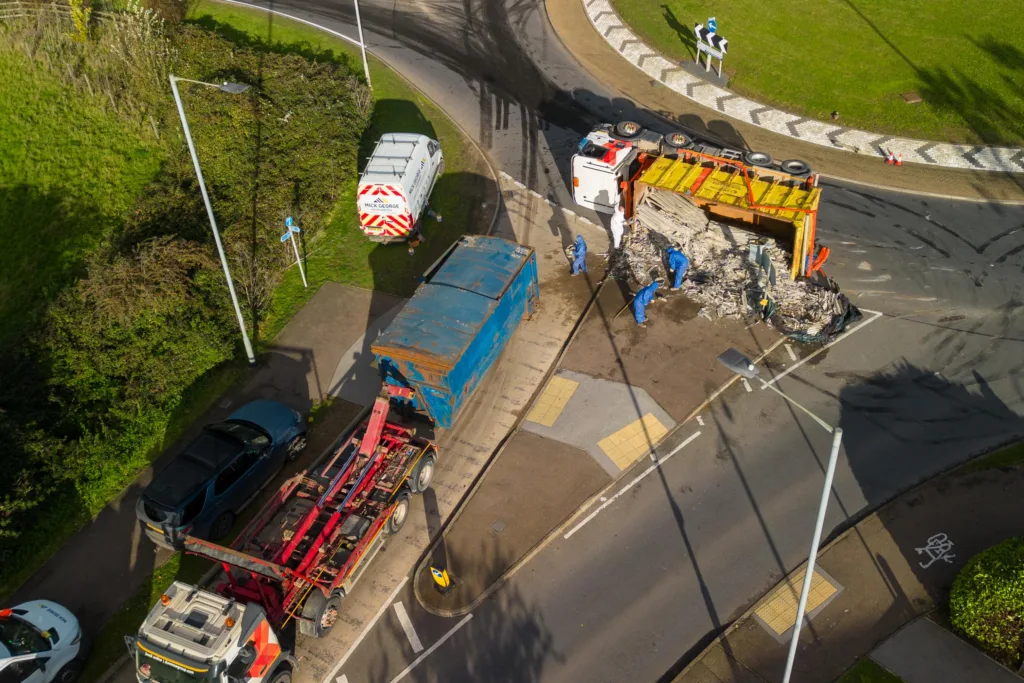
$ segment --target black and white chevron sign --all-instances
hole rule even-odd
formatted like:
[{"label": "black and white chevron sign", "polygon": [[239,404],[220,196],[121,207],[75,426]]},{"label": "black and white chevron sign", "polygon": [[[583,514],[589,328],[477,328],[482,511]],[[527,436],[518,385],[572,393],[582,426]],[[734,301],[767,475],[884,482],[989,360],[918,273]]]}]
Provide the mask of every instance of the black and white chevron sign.
[{"label": "black and white chevron sign", "polygon": [[699,43],[703,43],[720,52],[726,55],[728,41],[723,37],[712,31],[699,22],[694,28],[694,34]]}]

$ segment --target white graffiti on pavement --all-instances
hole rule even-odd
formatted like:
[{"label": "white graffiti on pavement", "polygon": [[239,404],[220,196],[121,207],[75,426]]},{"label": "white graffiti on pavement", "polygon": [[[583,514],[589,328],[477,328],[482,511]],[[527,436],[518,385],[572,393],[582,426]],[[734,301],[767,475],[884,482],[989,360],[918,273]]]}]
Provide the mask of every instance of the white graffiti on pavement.
[{"label": "white graffiti on pavement", "polygon": [[947,535],[943,533],[939,533],[928,538],[926,546],[920,548],[916,548],[916,552],[920,555],[926,553],[929,558],[928,562],[919,562],[919,566],[925,569],[929,568],[935,562],[941,560],[951,564],[955,555],[950,552],[954,544],[948,539]]}]

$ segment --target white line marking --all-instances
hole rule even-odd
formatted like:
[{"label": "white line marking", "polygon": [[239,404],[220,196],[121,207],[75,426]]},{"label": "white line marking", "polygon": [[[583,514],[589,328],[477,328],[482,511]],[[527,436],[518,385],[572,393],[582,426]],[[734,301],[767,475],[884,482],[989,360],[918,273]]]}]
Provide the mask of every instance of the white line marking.
[{"label": "white line marking", "polygon": [[379,609],[347,651],[322,681],[322,683],[329,683],[347,661],[355,650],[358,647],[387,609],[408,580],[408,576],[405,576],[399,583]]},{"label": "white line marking", "polygon": [[812,359],[832,346],[851,336],[856,332],[861,330],[876,320],[884,314],[866,309],[860,309],[865,312],[874,314],[874,316],[868,320],[860,323],[839,338],[832,341],[773,378],[762,386],[762,390],[774,384]]},{"label": "white line marking", "polygon": [[695,417],[697,421],[700,426],[704,426],[704,422],[701,416],[699,415]]},{"label": "white line marking", "polygon": [[753,391],[752,390],[752,389],[748,382],[746,378],[741,378],[741,381],[745,389],[748,393]]},{"label": "white line marking", "polygon": [[420,663],[435,650],[452,636],[472,618],[473,614],[467,614],[464,618],[415,660],[395,677],[389,683],[396,683],[402,679],[407,675]]},{"label": "white line marking", "polygon": [[789,344],[785,344],[785,347],[792,361],[796,362],[798,359],[791,345]]},{"label": "white line marking", "polygon": [[625,493],[656,469],[666,462],[677,453],[699,436],[701,432],[697,431],[677,446],[667,455],[648,467],[647,469],[586,517],[564,534],[563,538],[568,539],[580,529],[595,517],[604,509],[613,503],[617,498]]},{"label": "white line marking", "polygon": [[424,648],[417,634],[405,608],[402,602],[400,601],[394,603],[393,607],[400,623],[415,653],[421,652]]},{"label": "white line marking", "polygon": [[308,25],[340,38],[356,46],[361,45],[358,41],[343,34],[307,20],[275,10],[271,10],[256,4],[247,2],[241,2],[237,0],[221,0],[228,3],[264,11]]},{"label": "white line marking", "polygon": [[343,674],[335,679],[335,683],[348,683],[348,681],[347,676]]}]

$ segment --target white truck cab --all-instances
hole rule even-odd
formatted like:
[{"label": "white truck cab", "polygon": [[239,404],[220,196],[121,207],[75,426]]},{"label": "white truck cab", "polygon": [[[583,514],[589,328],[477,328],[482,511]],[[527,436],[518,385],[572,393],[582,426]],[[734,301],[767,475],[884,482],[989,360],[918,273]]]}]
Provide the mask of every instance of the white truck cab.
[{"label": "white truck cab", "polygon": [[12,608],[0,610],[0,683],[72,683],[80,672],[83,662],[80,656],[82,635],[78,621],[66,608],[50,601],[37,601],[24,603]]},{"label": "white truck cab", "polygon": [[371,241],[386,243],[407,240],[422,217],[438,177],[443,173],[444,161],[439,143],[424,135],[408,133],[389,133],[380,138],[360,178],[357,191],[357,205],[361,229]]},{"label": "white truck cab", "polygon": [[621,182],[628,177],[628,169],[637,156],[638,147],[631,141],[624,140],[612,135],[611,131],[599,127],[587,135],[581,142],[577,153],[572,157],[571,164],[573,183],[573,199],[578,204],[602,213],[613,214],[621,199]]}]

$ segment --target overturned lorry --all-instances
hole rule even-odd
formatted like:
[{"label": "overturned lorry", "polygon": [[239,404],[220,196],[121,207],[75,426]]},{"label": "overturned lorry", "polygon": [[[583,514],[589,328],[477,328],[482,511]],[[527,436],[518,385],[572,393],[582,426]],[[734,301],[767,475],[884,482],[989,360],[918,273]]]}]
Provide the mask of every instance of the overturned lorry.
[{"label": "overturned lorry", "polygon": [[412,298],[372,346],[382,382],[381,392],[365,419],[344,434],[307,470],[289,479],[228,547],[189,536],[174,540],[179,550],[210,559],[215,564],[199,586],[176,582],[154,607],[130,643],[140,682],[184,683],[190,680],[224,683],[287,683],[298,661],[292,653],[295,627],[306,636],[323,637],[333,628],[343,608],[343,601],[387,539],[400,531],[408,516],[410,497],[430,488],[439,454],[434,430],[451,427],[522,320],[532,314],[539,296],[535,250],[500,238],[469,236],[462,238],[433,265]]}]

